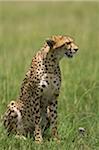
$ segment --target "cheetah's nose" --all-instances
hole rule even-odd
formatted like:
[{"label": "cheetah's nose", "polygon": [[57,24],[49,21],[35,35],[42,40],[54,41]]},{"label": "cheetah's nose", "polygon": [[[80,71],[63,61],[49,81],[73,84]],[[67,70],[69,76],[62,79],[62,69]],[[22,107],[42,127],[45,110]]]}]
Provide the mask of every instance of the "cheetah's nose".
[{"label": "cheetah's nose", "polygon": [[79,48],[77,48],[73,50],[75,50],[77,53],[78,49]]}]

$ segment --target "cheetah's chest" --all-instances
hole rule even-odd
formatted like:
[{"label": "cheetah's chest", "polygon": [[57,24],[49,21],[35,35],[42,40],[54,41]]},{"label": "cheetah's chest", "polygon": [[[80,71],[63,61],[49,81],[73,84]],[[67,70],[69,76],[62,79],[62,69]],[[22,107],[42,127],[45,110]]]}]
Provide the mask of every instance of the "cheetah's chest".
[{"label": "cheetah's chest", "polygon": [[41,81],[40,82],[40,88],[44,89],[43,90],[43,97],[44,97],[49,100],[50,99],[55,95],[53,94],[58,94],[59,92],[60,87],[61,83],[61,80],[59,75],[51,74],[44,74],[42,77]]}]

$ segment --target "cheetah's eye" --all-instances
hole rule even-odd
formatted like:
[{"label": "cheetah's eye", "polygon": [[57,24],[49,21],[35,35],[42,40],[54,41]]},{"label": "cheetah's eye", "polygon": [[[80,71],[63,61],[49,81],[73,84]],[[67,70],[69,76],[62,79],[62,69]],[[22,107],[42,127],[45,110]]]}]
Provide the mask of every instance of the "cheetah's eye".
[{"label": "cheetah's eye", "polygon": [[67,41],[67,45],[71,44],[70,40],[68,43]]},{"label": "cheetah's eye", "polygon": [[64,43],[62,46],[59,47],[62,48],[66,45]]}]

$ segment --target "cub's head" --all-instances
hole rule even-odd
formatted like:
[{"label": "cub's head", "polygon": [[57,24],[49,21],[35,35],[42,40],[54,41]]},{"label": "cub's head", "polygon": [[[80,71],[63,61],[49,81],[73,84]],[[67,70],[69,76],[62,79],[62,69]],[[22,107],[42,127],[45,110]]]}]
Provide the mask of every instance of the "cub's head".
[{"label": "cub's head", "polygon": [[53,52],[56,56],[56,54],[61,56],[60,57],[60,58],[64,56],[65,53],[65,57],[66,56],[70,58],[73,57],[74,54],[78,51],[78,47],[74,42],[74,41],[71,37],[67,36],[52,36],[51,38],[46,40],[47,44],[50,48],[50,52]]}]

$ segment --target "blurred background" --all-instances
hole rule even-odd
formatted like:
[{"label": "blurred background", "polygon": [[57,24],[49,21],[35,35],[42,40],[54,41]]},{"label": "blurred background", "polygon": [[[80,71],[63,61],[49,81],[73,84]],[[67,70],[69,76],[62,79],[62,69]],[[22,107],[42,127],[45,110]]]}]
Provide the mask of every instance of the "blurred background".
[{"label": "blurred background", "polygon": [[[82,2],[78,1],[74,2],[42,2],[38,2],[0,2],[0,104],[0,113],[2,114],[5,110],[7,105],[12,99],[16,99],[18,95],[21,83],[34,55],[43,45],[45,39],[53,35],[69,35],[75,39],[75,41],[79,46],[79,50],[77,55],[72,59],[64,58],[60,63],[62,74],[62,79],[63,79],[59,101],[59,119],[60,121],[59,126],[61,135],[69,141],[71,137],[75,131],[74,129],[80,126],[85,126],[90,134],[88,143],[89,143],[88,147],[96,150],[98,147],[99,127],[99,63],[99,2]],[[69,130],[71,132],[69,135]]]}]

